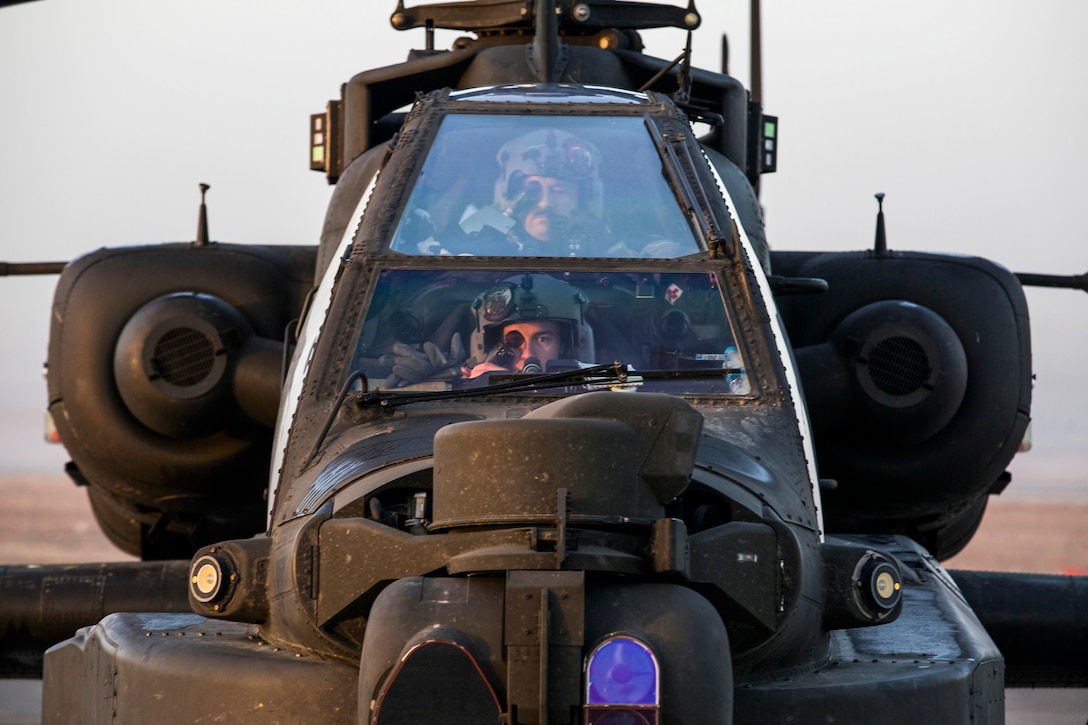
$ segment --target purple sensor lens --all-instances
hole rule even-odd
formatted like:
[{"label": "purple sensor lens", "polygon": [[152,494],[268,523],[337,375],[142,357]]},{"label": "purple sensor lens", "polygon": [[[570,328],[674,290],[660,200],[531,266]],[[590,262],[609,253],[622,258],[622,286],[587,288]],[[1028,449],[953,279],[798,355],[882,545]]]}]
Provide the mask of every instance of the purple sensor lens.
[{"label": "purple sensor lens", "polygon": [[631,638],[618,637],[601,644],[590,656],[587,671],[587,705],[640,705],[653,706],[658,703],[658,669],[654,656],[647,646]]}]

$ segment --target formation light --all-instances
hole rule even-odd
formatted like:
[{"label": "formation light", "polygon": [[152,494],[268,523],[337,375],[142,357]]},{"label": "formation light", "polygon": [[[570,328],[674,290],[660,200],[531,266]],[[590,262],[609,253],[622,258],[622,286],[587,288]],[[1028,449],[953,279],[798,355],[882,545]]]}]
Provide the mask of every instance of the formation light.
[{"label": "formation light", "polygon": [[776,171],[777,165],[778,141],[778,116],[762,115],[761,152],[760,168],[761,173],[771,173]]}]

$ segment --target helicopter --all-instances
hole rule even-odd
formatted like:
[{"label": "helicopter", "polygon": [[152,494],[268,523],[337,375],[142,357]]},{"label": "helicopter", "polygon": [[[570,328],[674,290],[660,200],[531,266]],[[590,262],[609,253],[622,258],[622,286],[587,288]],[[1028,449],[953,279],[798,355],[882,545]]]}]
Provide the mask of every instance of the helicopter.
[{"label": "helicopter", "polygon": [[[717,112],[739,97],[744,102],[730,111],[744,118],[753,113],[741,86],[678,65],[660,78],[673,84],[686,72],[696,99],[715,98],[722,106],[685,106],[687,115],[701,114],[717,134],[718,164],[708,168],[697,164],[699,153],[672,96],[651,89],[594,90],[542,87],[535,91],[501,84],[489,91],[442,92],[422,98],[406,118],[383,119],[413,97],[380,100],[381,116],[355,127],[386,133],[383,123],[393,123],[393,134],[375,143],[375,147],[397,138],[395,149],[366,159],[402,183],[374,187],[377,208],[405,209],[400,219],[423,219],[420,224],[396,224],[398,218],[364,218],[358,234],[347,234],[371,171],[365,165],[335,171],[340,201],[334,196],[330,242],[317,249],[240,251],[204,242],[184,249],[105,250],[70,265],[62,277],[58,299],[73,300],[67,309],[97,318],[104,311],[88,301],[106,296],[118,279],[146,279],[154,287],[154,270],[165,263],[178,275],[192,262],[202,290],[157,295],[155,305],[115,321],[127,346],[143,348],[140,364],[162,359],[158,343],[181,330],[200,330],[235,347],[239,360],[210,360],[207,373],[218,385],[229,368],[234,399],[225,401],[221,389],[213,406],[178,393],[189,384],[121,372],[117,357],[110,361],[124,403],[135,417],[160,435],[181,440],[203,436],[215,421],[239,415],[220,406],[238,404],[243,421],[266,423],[276,417],[267,404],[283,375],[282,345],[268,344],[292,325],[286,309],[309,308],[305,323],[295,323],[296,350],[317,334],[314,300],[340,301],[328,324],[351,337],[312,350],[321,360],[342,358],[308,386],[287,394],[286,399],[312,397],[322,404],[296,408],[283,465],[300,476],[292,482],[281,476],[281,493],[273,489],[266,504],[259,493],[268,480],[241,478],[267,450],[260,441],[221,470],[234,486],[223,501],[212,501],[217,491],[195,506],[169,495],[177,509],[157,512],[144,500],[136,511],[115,484],[95,503],[100,519],[120,545],[148,560],[175,559],[209,533],[213,541],[192,554],[190,603],[203,619],[187,614],[176,619],[118,615],[79,642],[71,641],[52,651],[46,666],[46,699],[70,709],[90,692],[62,694],[72,683],[66,673],[82,667],[91,651],[111,641],[133,646],[154,631],[147,654],[161,661],[184,661],[202,648],[192,644],[215,620],[232,653],[266,647],[277,655],[261,660],[261,677],[312,677],[313,694],[293,703],[313,718],[319,700],[338,709],[345,700],[321,696],[359,688],[359,703],[334,717],[381,722],[428,715],[412,709],[420,687],[437,668],[460,668],[458,676],[438,685],[450,688],[474,687],[473,700],[497,722],[554,722],[585,706],[587,721],[607,722],[619,717],[642,717],[646,721],[722,722],[791,712],[810,713],[817,707],[858,719],[871,717],[873,692],[863,688],[873,669],[830,655],[832,638],[838,653],[848,646],[858,655],[886,646],[877,634],[901,621],[955,621],[938,643],[958,640],[963,657],[931,657],[915,662],[874,662],[885,677],[881,687],[912,689],[936,663],[954,675],[933,677],[932,684],[951,695],[932,704],[942,721],[949,712],[973,712],[976,719],[997,718],[1004,673],[1000,657],[931,557],[943,558],[961,547],[980,515],[977,499],[1000,479],[1000,471],[984,471],[982,480],[965,483],[937,506],[926,500],[932,491],[896,502],[900,510],[873,502],[855,482],[868,476],[893,480],[895,472],[873,471],[850,459],[856,444],[820,449],[822,425],[841,432],[842,421],[835,420],[837,400],[800,402],[800,384],[811,396],[815,387],[808,381],[834,378],[836,362],[821,338],[801,346],[808,329],[829,329],[817,303],[847,289],[847,305],[856,304],[850,279],[860,275],[852,265],[887,264],[899,279],[936,269],[953,276],[945,288],[963,288],[974,271],[988,279],[963,295],[971,299],[998,291],[1011,300],[1013,319],[994,326],[1015,336],[998,344],[1003,350],[1020,349],[999,377],[1012,378],[1013,424],[998,446],[1006,452],[1024,432],[1029,368],[1025,365],[1026,315],[1012,276],[983,260],[963,263],[878,249],[871,254],[831,256],[765,253],[758,245],[759,211],[736,192],[754,184],[747,146],[730,147],[725,134],[727,113]],[[671,223],[670,242],[686,224],[690,240],[656,258],[646,244],[575,255],[579,264],[531,250],[534,261],[527,267],[501,239],[470,236],[496,227],[461,228],[467,239],[442,239],[426,186],[412,185],[414,178],[440,179],[449,174],[427,150],[453,151],[486,135],[514,140],[511,127],[528,115],[547,120],[520,129],[545,133],[579,110],[590,117],[604,105],[609,134],[584,120],[572,126],[584,141],[577,156],[586,160],[584,199],[633,176],[616,172],[595,190],[596,150],[601,153],[600,174],[605,173],[604,155],[610,136],[620,135],[631,154],[642,160],[657,157],[666,191],[638,198],[676,199],[703,214],[690,215],[684,224]],[[570,358],[547,378],[510,376],[484,389],[447,380],[431,390],[403,377],[390,383],[397,370],[369,351],[381,347],[383,337],[404,345],[419,345],[458,311],[477,310],[474,349],[487,350],[486,312],[506,306],[525,311],[539,297],[559,299],[561,283],[587,298],[563,318],[571,328],[585,327],[569,341]],[[907,333],[876,339],[871,348],[902,335],[914,340],[932,360],[957,346],[944,325],[908,305],[871,309],[860,321],[865,334],[880,335],[879,326],[898,325]],[[593,663],[621,654],[647,664],[659,702],[591,700]],[[380,549],[415,551],[394,564],[417,572],[415,576],[385,574],[367,589],[358,581],[321,588],[343,574],[328,558],[305,560],[304,545],[314,551],[327,545],[350,560]],[[73,390],[74,355],[84,355],[97,330],[85,320],[62,315],[66,323],[55,331],[50,373],[54,399],[78,407]],[[90,489],[116,472],[101,469],[100,449],[123,449],[122,488],[133,475],[136,437],[123,430],[115,443],[80,444],[89,431],[61,421],[62,435]],[[873,374],[862,406],[884,405],[883,409],[860,411],[870,425],[888,425],[897,436],[923,422],[941,430],[955,411],[908,410],[909,423],[888,420],[888,409],[911,408],[879,385],[883,381]],[[578,455],[556,476],[571,486],[527,485],[539,471],[548,471],[563,434],[548,431],[557,420],[562,431],[577,431]],[[512,470],[505,459],[484,461],[483,469],[502,477],[481,484],[478,441],[500,441],[502,451],[537,449],[543,454],[526,468]],[[501,102],[523,112],[504,115],[487,127],[450,128],[453,140],[440,138],[437,119],[460,118],[462,107],[481,117]],[[368,96],[412,78],[408,68],[360,76],[342,102]],[[139,692],[156,693],[153,674],[138,687],[140,672],[126,674],[111,706],[143,714]],[[689,611],[699,631],[675,627],[664,634],[648,632],[645,625],[663,608]],[[645,454],[641,467],[623,472],[624,487],[637,478],[643,498],[620,502],[609,496],[619,480],[608,468]],[[615,358],[632,360],[633,365],[582,365],[600,354],[588,352],[590,338],[617,351],[634,341],[641,352],[629,350]],[[907,391],[925,402],[965,396],[942,389],[945,377],[964,381],[953,360],[933,382],[938,392]],[[338,267],[338,288],[366,292],[360,295],[333,295],[331,284],[306,301],[320,269]],[[242,319],[213,298],[257,297],[266,310],[245,309],[258,318]],[[417,631],[435,627],[434,611],[411,607],[414,597],[437,585],[430,607],[439,609],[439,634],[414,641]],[[715,683],[714,692],[681,709],[686,682]],[[782,314],[801,376],[791,379],[790,354],[773,320],[775,308]],[[642,307],[656,312],[634,318],[653,325],[638,339],[621,313]],[[636,140],[655,139],[645,129],[671,129],[669,144],[637,151]],[[298,591],[282,588],[271,595],[273,583],[284,588],[292,575],[296,589],[304,576],[318,608],[313,612]],[[820,684],[858,689],[847,699],[817,705],[825,695]],[[542,44],[531,57],[538,63],[561,58],[563,43]],[[818,457],[805,447],[804,408],[812,409]],[[728,430],[738,420],[755,429],[744,438],[762,438],[757,450]],[[243,538],[263,526],[265,504],[270,506],[275,535]],[[240,686],[236,701],[207,705],[236,715],[248,693]],[[623,601],[633,614],[608,621],[606,602]],[[647,63],[634,54],[626,59],[648,77],[667,63]],[[522,500],[506,499],[504,480],[524,481]],[[626,455],[600,458],[593,451],[614,449],[624,440],[633,445]],[[836,481],[815,475],[814,458],[840,472]],[[172,682],[173,692],[194,708],[202,706],[189,690]],[[573,644],[563,626],[582,617],[581,640]],[[432,73],[448,59],[437,52],[419,61]],[[737,555],[735,566],[752,564],[751,574],[715,557],[724,550]],[[729,580],[746,576],[773,586],[735,587]],[[686,650],[700,652],[698,664],[674,665]],[[533,38],[570,37],[533,24]],[[426,255],[419,246],[433,241],[450,254]],[[202,477],[215,467],[204,457],[192,464]],[[364,156],[372,147],[366,132],[354,139]],[[604,429],[620,421],[631,429],[618,437]],[[234,328],[257,328],[229,342],[224,336]],[[215,646],[206,677],[218,679],[229,675],[215,671]],[[785,495],[762,489],[765,485],[794,485]],[[368,298],[368,308],[352,308],[346,298]],[[363,666],[343,665],[363,647]],[[162,450],[146,458],[149,467],[162,466]],[[523,620],[514,629],[496,630],[497,622]],[[733,342],[741,361],[728,362],[728,342]],[[667,440],[667,452],[647,444],[645,439]],[[376,547],[350,543],[353,537],[366,535]],[[182,496],[206,495],[187,482]],[[719,685],[738,682],[732,699]],[[448,498],[452,491],[474,490],[477,495]],[[636,598],[641,585],[653,587],[651,596]],[[716,377],[719,389],[693,381]],[[825,537],[820,517],[830,515],[829,532]],[[100,410],[100,399],[86,401],[87,410]],[[336,119],[334,107],[314,121]],[[480,722],[481,711],[474,711],[463,721]],[[705,303],[698,309],[680,307],[698,299]],[[670,212],[654,208],[659,224]],[[374,242],[374,248],[356,247],[356,240]],[[176,457],[167,467],[175,470],[185,463]],[[706,637],[715,637],[712,646],[697,648]],[[721,201],[705,190],[724,189]],[[889,664],[918,677],[901,677]],[[499,405],[487,402],[499,394],[507,396]],[[841,681],[830,669],[844,665]],[[924,480],[932,469],[911,473]],[[503,419],[503,426],[475,425]],[[757,300],[751,309],[741,302],[751,297]],[[939,462],[941,470],[954,464],[946,458]],[[166,635],[189,635],[194,638],[182,641]],[[333,156],[322,147],[321,163]],[[237,290],[241,279],[254,289]],[[703,398],[718,402],[700,409]],[[522,59],[526,43],[515,44]],[[324,618],[317,630],[312,627],[314,618]],[[78,420],[76,411],[59,419]],[[479,616],[480,609],[490,608],[491,616]],[[534,595],[547,601],[532,606]],[[252,273],[237,274],[248,263]],[[345,474],[336,465],[356,468]],[[734,651],[732,662],[720,653]],[[470,613],[481,622],[465,622]],[[930,596],[938,603],[925,609]],[[865,437],[874,431],[852,431]]]}]

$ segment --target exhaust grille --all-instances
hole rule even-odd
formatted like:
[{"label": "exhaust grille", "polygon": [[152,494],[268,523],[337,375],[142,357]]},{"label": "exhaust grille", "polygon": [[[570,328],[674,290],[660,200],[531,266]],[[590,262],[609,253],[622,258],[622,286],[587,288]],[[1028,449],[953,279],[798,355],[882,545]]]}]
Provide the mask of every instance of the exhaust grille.
[{"label": "exhaust grille", "polygon": [[179,387],[190,387],[204,381],[212,371],[215,360],[215,350],[212,340],[194,328],[188,327],[180,327],[171,330],[163,335],[156,344],[151,362],[158,376],[167,382]]},{"label": "exhaust grille", "polygon": [[912,339],[904,336],[893,336],[883,340],[872,348],[868,361],[869,377],[877,388],[888,395],[901,396],[913,393],[922,387],[932,374],[929,360],[922,346]]}]

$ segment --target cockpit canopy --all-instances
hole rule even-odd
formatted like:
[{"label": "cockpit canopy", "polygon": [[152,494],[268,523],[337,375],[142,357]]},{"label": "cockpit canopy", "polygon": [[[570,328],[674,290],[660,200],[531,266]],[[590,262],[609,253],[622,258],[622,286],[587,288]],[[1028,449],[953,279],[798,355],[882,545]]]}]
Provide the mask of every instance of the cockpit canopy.
[{"label": "cockpit canopy", "polygon": [[[389,249],[408,255],[453,255],[558,257],[671,258],[698,253],[706,248],[693,228],[668,180],[650,120],[640,114],[579,116],[472,113],[449,113],[444,117],[422,165]],[[493,100],[499,108],[501,101],[524,100],[529,95],[510,97],[508,88],[500,94],[476,92],[464,101]],[[609,105],[637,104],[636,93],[608,99]]]}]

